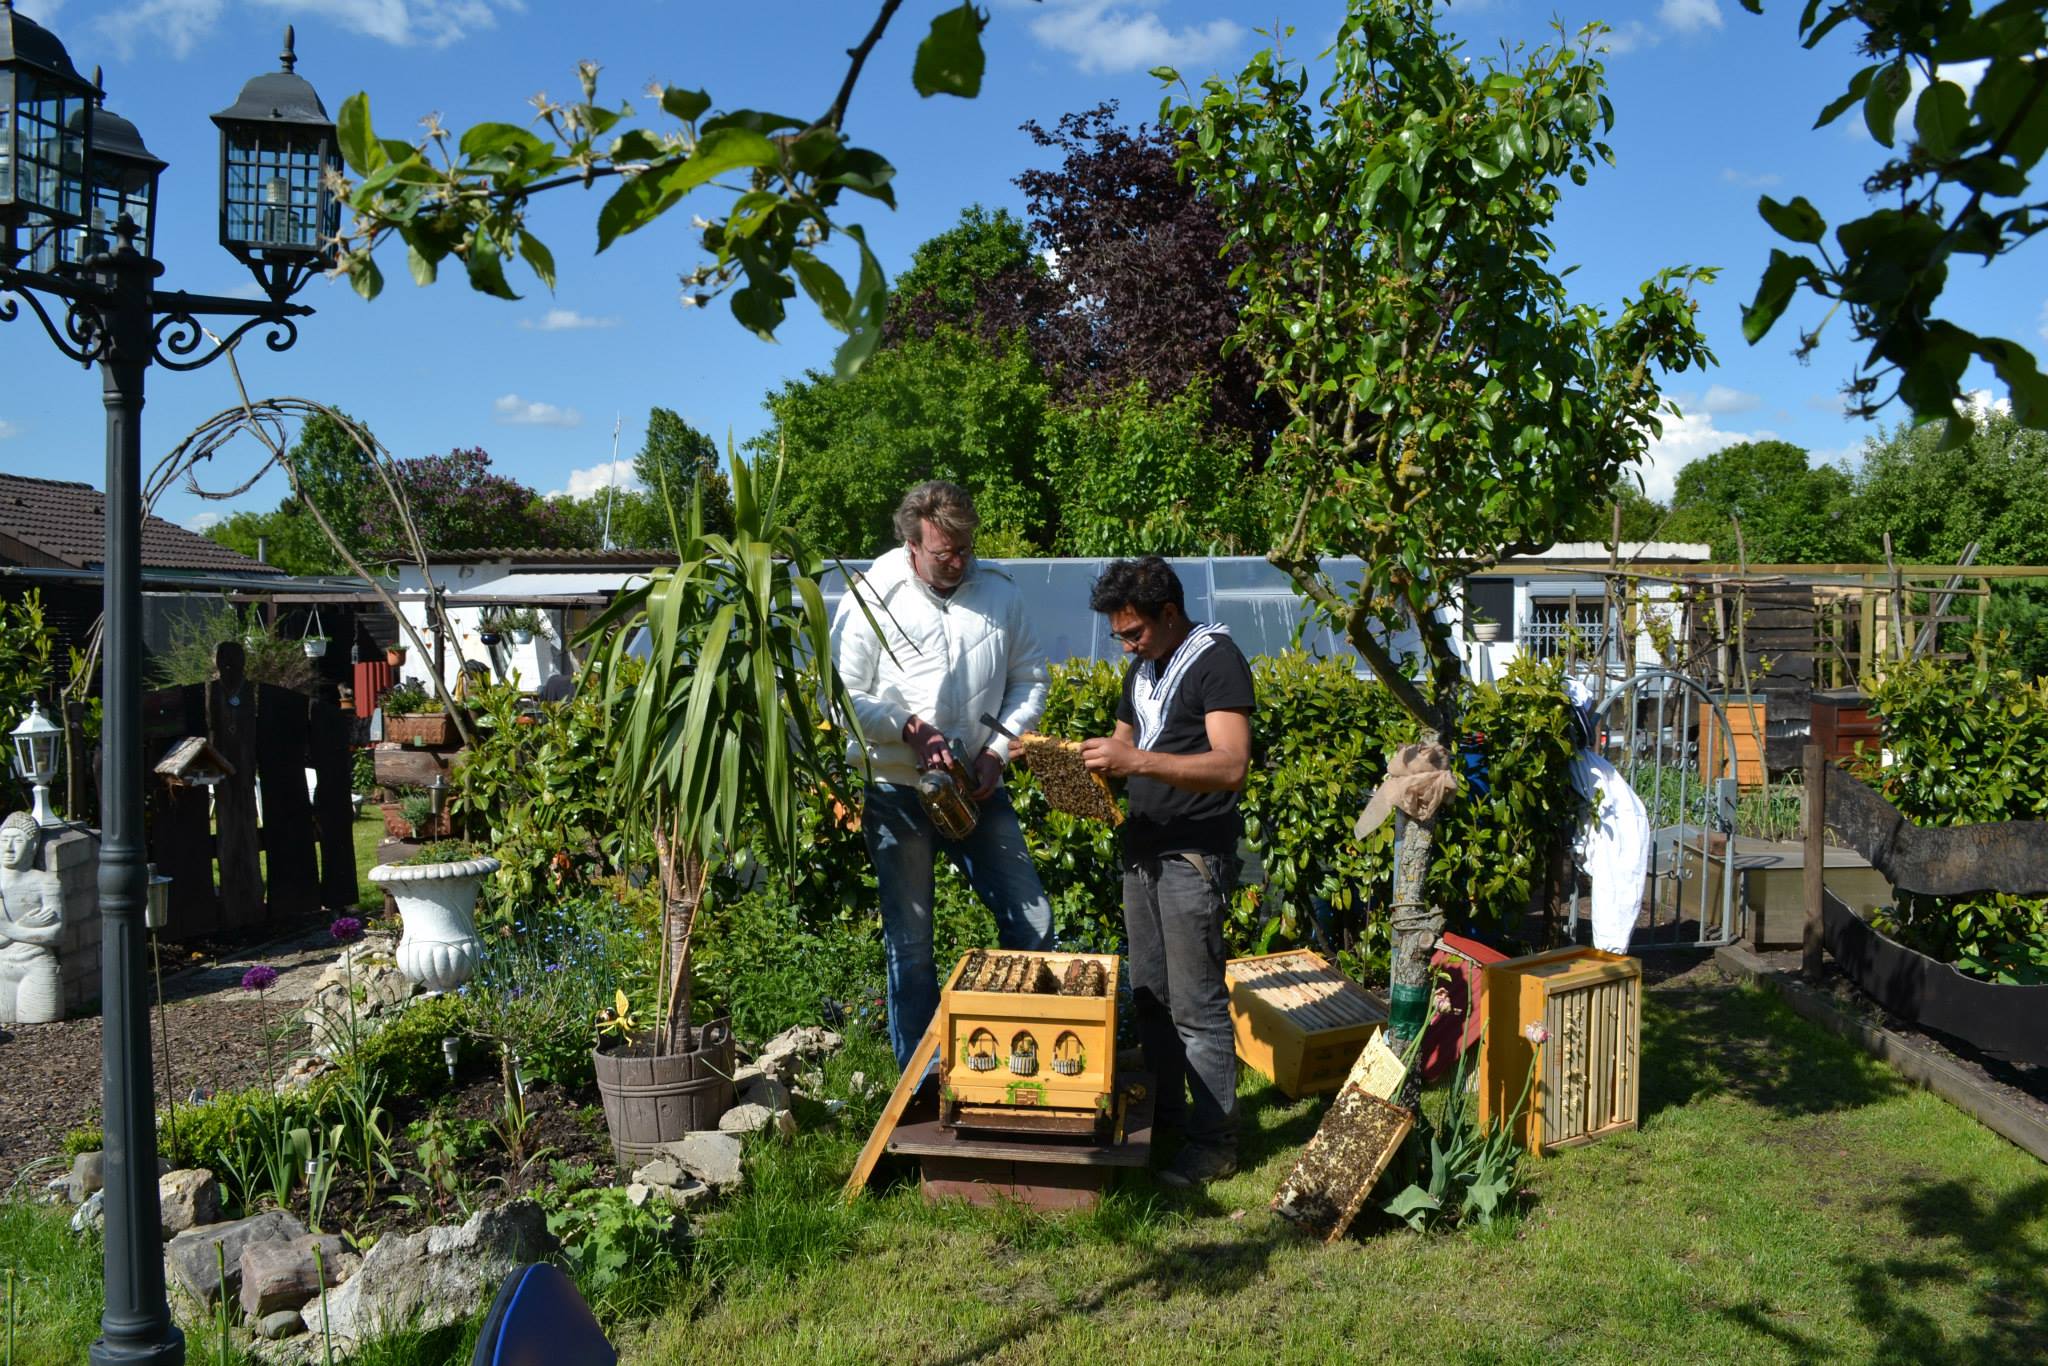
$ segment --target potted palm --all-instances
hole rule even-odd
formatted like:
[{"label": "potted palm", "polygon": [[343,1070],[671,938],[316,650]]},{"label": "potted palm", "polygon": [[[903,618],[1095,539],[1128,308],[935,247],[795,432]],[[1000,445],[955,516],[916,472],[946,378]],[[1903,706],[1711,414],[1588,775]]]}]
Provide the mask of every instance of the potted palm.
[{"label": "potted palm", "polygon": [[[686,521],[670,511],[680,562],[618,598],[580,637],[598,646],[616,779],[636,816],[651,824],[664,914],[653,1026],[595,1051],[594,1062],[615,1154],[623,1170],[644,1161],[655,1145],[714,1125],[733,1100],[731,1030],[718,1021],[698,1031],[692,1024],[691,940],[710,874],[759,830],[772,858],[796,852],[802,791],[812,784],[835,785],[821,745],[825,719],[853,725],[849,698],[832,665],[828,614],[817,582],[826,562],[791,527],[777,521],[780,469],[766,491],[736,453],[731,458],[735,526],[729,537],[704,532],[700,493],[691,490]],[[630,665],[643,652],[646,663],[636,677]],[[633,648],[644,630],[646,650]]]}]

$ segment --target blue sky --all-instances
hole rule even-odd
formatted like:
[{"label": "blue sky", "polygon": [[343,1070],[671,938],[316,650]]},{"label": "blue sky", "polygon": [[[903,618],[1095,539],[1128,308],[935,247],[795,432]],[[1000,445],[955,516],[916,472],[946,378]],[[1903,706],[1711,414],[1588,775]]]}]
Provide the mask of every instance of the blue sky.
[{"label": "blue sky", "polygon": [[[532,93],[569,94],[579,58],[603,65],[600,94],[636,99],[651,80],[709,89],[717,105],[814,115],[828,103],[874,10],[868,0],[790,0],[772,7],[624,0],[590,9],[534,0],[19,0],[17,8],[55,30],[82,71],[103,64],[109,107],[131,119],[166,162],[158,243],[167,288],[246,292],[247,276],[215,241],[216,133],[207,116],[231,103],[246,78],[274,68],[283,24],[297,24],[299,67],[335,112],[350,92],[367,90],[382,136],[409,136],[432,111],[457,128],[483,119],[524,122]],[[1566,7],[1544,0],[1452,3],[1445,21],[1476,61],[1506,42],[1545,42],[1553,19],[1609,22],[1617,165],[1566,196],[1556,238],[1578,296],[1609,307],[1660,266],[1690,262],[1724,267],[1703,311],[1720,368],[1668,382],[1686,417],[1669,424],[1645,478],[1662,495],[1680,464],[1736,439],[1775,434],[1831,460],[1852,460],[1868,429],[1841,417],[1836,392],[1852,356],[1832,338],[1805,367],[1792,359],[1793,326],[1818,317],[1802,304],[1757,348],[1742,342],[1738,319],[1774,240],[1753,211],[1758,193],[1808,195],[1832,223],[1862,210],[1861,182],[1881,156],[1854,115],[1816,132],[1812,118],[1858,65],[1845,31],[1812,53],[1797,47],[1794,0],[1773,0],[1759,19],[1729,0],[1608,0]],[[481,445],[500,469],[546,492],[602,487],[617,415],[620,459],[631,460],[650,405],[670,406],[704,429],[744,441],[765,426],[761,397],[785,379],[828,364],[838,336],[795,305],[777,345],[745,334],[719,303],[703,313],[680,306],[678,276],[697,262],[688,205],[597,257],[593,222],[602,192],[562,191],[534,219],[561,266],[553,296],[525,276],[516,304],[474,296],[453,272],[423,291],[387,253],[385,295],[366,305],[339,282],[316,281],[300,298],[318,307],[291,353],[241,352],[251,393],[315,397],[357,414],[400,456]],[[1161,94],[1147,69],[1170,62],[1191,76],[1238,69],[1276,17],[1299,30],[1291,50],[1311,56],[1334,31],[1342,6],[1329,0],[991,0],[988,76],[979,100],[919,99],[908,80],[916,40],[947,0],[909,0],[865,72],[847,118],[848,135],[896,163],[899,211],[863,204],[856,213],[891,273],[971,202],[1022,209],[1012,176],[1045,158],[1017,125],[1119,99],[1127,118],[1154,117]],[[25,313],[0,329],[0,469],[103,484],[103,423],[98,378],[63,360]],[[2015,258],[1989,274],[1959,264],[1944,301],[1951,317],[2041,350],[2048,333],[2048,287]],[[190,375],[152,370],[143,436],[147,464],[236,396],[224,365]],[[158,510],[192,526],[233,506],[271,507],[286,490],[275,472],[236,504],[209,503],[176,489]],[[259,458],[251,447],[202,475],[211,488],[241,483]]]}]

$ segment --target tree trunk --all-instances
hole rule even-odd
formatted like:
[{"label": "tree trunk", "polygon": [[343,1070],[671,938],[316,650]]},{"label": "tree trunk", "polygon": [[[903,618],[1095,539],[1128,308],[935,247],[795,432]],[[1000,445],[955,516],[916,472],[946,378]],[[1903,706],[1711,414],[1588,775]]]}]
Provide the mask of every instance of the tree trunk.
[{"label": "tree trunk", "polygon": [[667,963],[666,1006],[659,1036],[659,1052],[670,1055],[692,1051],[694,1040],[691,1024],[693,992],[690,958],[694,919],[702,899],[706,869],[694,847],[678,851],[673,840],[659,829],[656,836],[659,876],[664,902],[663,932]]},{"label": "tree trunk", "polygon": [[[1396,812],[1397,854],[1393,877],[1393,901],[1390,919],[1391,934],[1389,1043],[1397,1055],[1403,1055],[1424,1026],[1430,992],[1430,956],[1443,930],[1443,913],[1428,901],[1427,877],[1432,858],[1436,818],[1416,821]],[[1411,1077],[1419,1080],[1419,1072],[1411,1072]]]}]

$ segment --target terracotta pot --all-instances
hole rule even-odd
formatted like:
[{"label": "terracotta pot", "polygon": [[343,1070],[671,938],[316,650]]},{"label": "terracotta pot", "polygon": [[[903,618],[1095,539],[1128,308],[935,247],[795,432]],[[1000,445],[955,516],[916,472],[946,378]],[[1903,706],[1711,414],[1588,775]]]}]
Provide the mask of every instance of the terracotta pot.
[{"label": "terracotta pot", "polygon": [[380,865],[370,870],[369,879],[391,893],[404,925],[395,956],[401,972],[431,992],[449,991],[470,979],[482,947],[474,926],[473,911],[481,881],[502,866],[495,858],[483,857],[445,863]]},{"label": "terracotta pot", "polygon": [[388,647],[385,652],[386,663],[392,667],[399,667],[404,663],[406,656],[406,650],[402,647]]}]

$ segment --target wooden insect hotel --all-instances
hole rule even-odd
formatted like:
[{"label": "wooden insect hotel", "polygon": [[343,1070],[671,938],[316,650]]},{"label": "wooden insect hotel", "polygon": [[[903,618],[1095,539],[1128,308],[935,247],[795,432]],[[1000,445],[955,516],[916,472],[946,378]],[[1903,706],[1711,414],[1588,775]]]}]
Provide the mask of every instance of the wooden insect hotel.
[{"label": "wooden insect hotel", "polygon": [[1113,1125],[1118,958],[1114,955],[973,950],[964,956],[942,988],[936,1026],[941,1052],[941,1119],[945,1126],[1019,1133],[1097,1134]]},{"label": "wooden insect hotel", "polygon": [[1225,965],[1236,1054],[1247,1066],[1270,1079],[1290,1098],[1338,1089],[1374,1030],[1385,1023],[1388,1013],[1380,1003],[1312,950],[1291,951],[1233,960]]},{"label": "wooden insect hotel", "polygon": [[[1526,1148],[1543,1154],[1638,1126],[1641,967],[1637,959],[1580,946],[1510,960],[1485,967],[1484,1005],[1487,1024],[1479,1077],[1481,1123],[1511,1116]],[[1517,1117],[1526,1085],[1528,1099]]]}]

